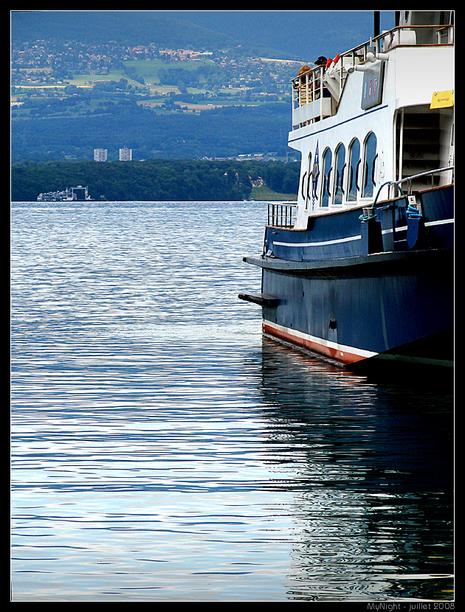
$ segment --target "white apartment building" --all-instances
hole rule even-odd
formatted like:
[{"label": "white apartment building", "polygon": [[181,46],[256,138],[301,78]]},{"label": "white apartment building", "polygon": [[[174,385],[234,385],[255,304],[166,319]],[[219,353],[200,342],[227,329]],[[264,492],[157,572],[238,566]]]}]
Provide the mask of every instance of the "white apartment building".
[{"label": "white apartment building", "polygon": [[107,149],[99,148],[95,148],[94,151],[94,161],[99,162],[106,162],[108,157],[108,151]]},{"label": "white apartment building", "polygon": [[119,161],[132,161],[132,149],[125,147],[119,149]]}]

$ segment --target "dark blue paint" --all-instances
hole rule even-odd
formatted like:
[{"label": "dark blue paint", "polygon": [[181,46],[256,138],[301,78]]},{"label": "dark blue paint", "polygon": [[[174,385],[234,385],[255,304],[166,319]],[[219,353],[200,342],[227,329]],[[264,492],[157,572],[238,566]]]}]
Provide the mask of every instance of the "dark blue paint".
[{"label": "dark blue paint", "polygon": [[[348,237],[361,236],[361,209],[355,210],[343,210],[327,215],[309,218],[308,230],[294,230],[268,226],[265,231],[265,253],[269,252],[276,257],[293,261],[308,261],[361,255],[366,254],[361,239],[334,244],[317,246],[291,247],[274,244],[279,241],[295,244],[320,242],[343,239]],[[408,203],[406,196],[389,202],[382,202],[376,209],[377,218],[381,223],[384,252],[406,248],[406,231],[407,221],[406,210]],[[453,218],[453,187],[445,187],[422,193],[420,198],[425,223]],[[426,228],[427,245],[431,248],[452,248],[453,240],[453,223],[442,225],[434,225]],[[393,227],[398,229],[392,233]]]},{"label": "dark blue paint", "polygon": [[[415,346],[418,341],[422,341],[422,356],[432,359],[452,359],[452,342],[446,346],[433,340],[429,344],[426,338],[451,337],[453,326],[453,276],[445,258],[442,265],[435,259],[411,265],[402,259],[388,270],[381,266],[364,273],[352,274],[343,271],[337,276],[302,275],[274,271],[264,265],[261,291],[279,298],[278,306],[262,308],[264,318],[285,327],[340,344],[379,353],[393,352],[406,346]],[[346,256],[365,256],[371,252],[367,232],[368,223],[360,221],[360,209],[311,218],[307,231],[297,231],[266,227],[265,251],[285,260],[300,261],[332,260]],[[423,206],[421,219],[407,218],[406,211],[408,201],[406,197],[378,205],[373,228],[380,222],[382,230],[387,230],[379,239],[380,251],[412,252],[412,249],[446,249],[453,244],[453,223],[428,226],[424,224],[453,218],[453,187],[433,189],[417,197]],[[287,247],[276,245],[277,241],[286,241],[295,244],[336,239],[360,234],[362,239],[344,243],[315,247]]]}]

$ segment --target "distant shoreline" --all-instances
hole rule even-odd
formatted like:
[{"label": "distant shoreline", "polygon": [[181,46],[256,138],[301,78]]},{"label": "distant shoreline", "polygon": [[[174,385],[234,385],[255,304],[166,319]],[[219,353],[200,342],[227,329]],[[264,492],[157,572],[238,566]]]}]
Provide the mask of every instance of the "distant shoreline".
[{"label": "distant shoreline", "polygon": [[187,204],[202,203],[250,203],[285,202],[283,201],[297,202],[297,196],[288,196],[290,197],[261,199],[263,198],[239,200],[229,199],[207,200],[198,199],[196,200],[177,200],[173,199],[157,200],[136,200],[132,199],[124,200],[98,200],[76,201],[54,201],[22,200],[11,200],[11,204],[38,204],[69,205],[87,205],[91,206],[97,204],[102,204],[149,203],[183,203]]},{"label": "distant shoreline", "polygon": [[296,200],[300,169],[299,164],[274,161],[196,160],[156,160],[117,162],[70,161],[18,162],[12,165],[12,201],[36,201],[38,194],[65,190],[76,185],[86,186],[93,202],[118,201],[265,201]]}]

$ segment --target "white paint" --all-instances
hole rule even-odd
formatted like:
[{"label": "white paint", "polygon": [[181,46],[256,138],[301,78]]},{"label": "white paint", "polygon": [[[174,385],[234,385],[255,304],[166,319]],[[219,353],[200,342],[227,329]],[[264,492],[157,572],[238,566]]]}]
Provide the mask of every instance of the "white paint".
[{"label": "white paint", "polygon": [[290,247],[307,247],[324,246],[359,240],[361,239],[361,235],[355,235],[357,236],[343,237],[345,238],[336,239],[325,241],[317,242],[297,243],[275,242],[274,240],[273,245],[276,245]]},{"label": "white paint", "polygon": [[[347,74],[345,85],[336,114],[311,124],[292,130],[289,134],[289,146],[301,152],[302,159],[295,229],[300,230],[307,228],[309,215],[324,214],[354,206],[365,206],[372,202],[381,183],[399,179],[396,175],[396,133],[395,124],[397,113],[401,109],[422,104],[428,110],[433,92],[454,89],[454,46],[422,46],[418,45],[385,49],[382,56],[390,59],[385,60],[383,98],[381,104],[365,111],[361,109],[363,73],[355,71]],[[338,143],[344,144],[346,151],[343,204],[334,206],[330,197],[330,207],[322,209],[319,205],[322,183],[322,161],[324,150],[329,146],[333,155],[333,169],[330,182],[330,192],[333,197],[335,179],[334,156]],[[363,178],[364,156],[363,146],[365,138],[372,131],[376,134],[378,158],[375,167],[375,185],[373,197],[364,198],[360,196]],[[360,141],[362,161],[359,167],[358,178],[359,191],[357,201],[346,200],[348,189],[349,146],[354,137]],[[312,207],[312,196],[308,198],[307,207],[302,192],[302,180],[308,169],[309,152],[314,157],[317,144],[319,149],[320,173],[318,184],[318,198]],[[312,114],[310,104],[293,111],[301,114],[301,119]],[[441,158],[449,157],[448,142],[441,145]],[[446,173],[440,184],[448,182],[450,173]],[[307,190],[307,179],[305,179],[304,194]],[[411,32],[404,35],[411,37]]]}]

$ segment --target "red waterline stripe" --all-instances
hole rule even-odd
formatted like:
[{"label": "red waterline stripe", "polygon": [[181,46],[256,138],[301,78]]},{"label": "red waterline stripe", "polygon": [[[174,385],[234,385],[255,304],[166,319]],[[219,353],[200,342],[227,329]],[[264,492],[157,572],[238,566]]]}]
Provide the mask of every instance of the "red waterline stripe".
[{"label": "red waterline stripe", "polygon": [[350,364],[367,359],[367,357],[362,356],[352,353],[329,347],[321,343],[292,334],[292,332],[281,330],[269,325],[264,321],[262,327],[265,333],[282,339],[286,341],[319,353],[346,364]]}]

